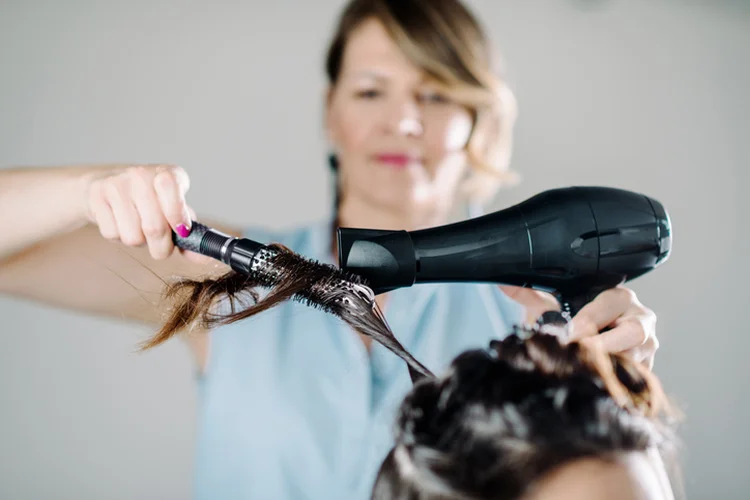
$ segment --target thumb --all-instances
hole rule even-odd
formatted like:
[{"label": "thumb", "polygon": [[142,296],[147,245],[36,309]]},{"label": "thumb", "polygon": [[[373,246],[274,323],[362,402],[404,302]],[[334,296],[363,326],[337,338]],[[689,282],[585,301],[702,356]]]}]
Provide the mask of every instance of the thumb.
[{"label": "thumb", "polygon": [[561,307],[558,301],[552,294],[531,288],[506,285],[499,285],[500,289],[510,298],[515,301],[524,306],[527,310],[529,317],[535,321],[542,313],[550,311],[560,311]]},{"label": "thumb", "polygon": [[154,187],[163,215],[169,224],[180,236],[185,237],[189,234],[192,225],[187,204],[185,198],[185,193],[187,189],[187,176],[183,174],[181,169],[163,169],[158,171],[154,178]]}]

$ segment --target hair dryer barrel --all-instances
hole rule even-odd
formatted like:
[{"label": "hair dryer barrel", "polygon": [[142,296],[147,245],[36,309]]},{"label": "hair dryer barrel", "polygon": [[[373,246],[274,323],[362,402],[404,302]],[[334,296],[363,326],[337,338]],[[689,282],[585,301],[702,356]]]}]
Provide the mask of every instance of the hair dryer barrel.
[{"label": "hair dryer barrel", "polygon": [[[412,232],[342,228],[338,229],[339,259],[341,267],[366,279],[370,287],[378,294],[397,288],[412,286],[417,283],[440,282],[491,282],[498,278],[504,283],[525,284],[524,271],[530,269],[530,252],[526,226],[521,213],[514,208],[487,216],[451,225]],[[501,217],[502,225],[496,223]]]},{"label": "hair dryer barrel", "polygon": [[595,187],[573,187],[546,191],[510,208],[457,223],[415,231],[387,231],[347,228],[339,228],[339,261],[342,268],[365,278],[376,293],[427,282],[479,282],[529,286],[566,296],[576,296],[588,291],[608,288],[646,273],[664,261],[671,251],[671,229],[668,215],[660,203],[641,194],[613,188]]}]

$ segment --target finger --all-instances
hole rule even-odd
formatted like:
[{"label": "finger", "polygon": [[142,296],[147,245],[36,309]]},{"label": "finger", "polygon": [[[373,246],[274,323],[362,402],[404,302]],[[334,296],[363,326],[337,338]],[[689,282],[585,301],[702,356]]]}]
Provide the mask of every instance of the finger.
[{"label": "finger", "polygon": [[130,246],[139,246],[145,243],[145,237],[142,232],[141,227],[141,221],[137,210],[130,197],[124,193],[127,191],[122,182],[108,184],[106,188],[107,201],[112,210],[115,220],[120,240],[124,244]]},{"label": "finger", "polygon": [[180,167],[174,166],[170,168],[170,172],[173,174],[176,181],[183,196],[189,191],[190,187],[190,179],[185,170]]},{"label": "finger", "polygon": [[542,291],[527,287],[523,287],[508,285],[499,285],[499,287],[504,293],[508,297],[523,303],[543,304],[551,310],[560,310],[560,305],[553,295]]},{"label": "finger", "polygon": [[530,288],[507,285],[499,285],[500,288],[506,296],[524,306],[526,310],[526,321],[530,323],[534,322],[544,313],[550,311],[560,311],[561,307],[556,298],[551,294]]},{"label": "finger", "polygon": [[653,370],[655,355],[659,347],[658,339],[654,336],[649,336],[648,340],[643,345],[625,352],[625,354],[630,354],[630,356],[633,360],[642,364],[650,370]]},{"label": "finger", "polygon": [[109,240],[115,240],[119,239],[119,233],[112,209],[102,194],[101,190],[92,193],[89,201],[90,209],[100,233],[103,237]]},{"label": "finger", "polygon": [[646,368],[650,371],[653,370],[655,354],[647,355],[643,354],[640,349],[635,349],[633,350],[625,351],[621,353],[618,353],[618,355],[626,358],[632,362],[640,364]]},{"label": "finger", "polygon": [[[594,336],[583,339],[582,343],[596,343],[605,351],[609,353],[620,353],[628,351],[635,355],[637,350],[644,346],[649,338],[647,333],[640,322],[633,320],[627,320],[621,322],[613,329]],[[642,360],[643,355],[639,356]]]},{"label": "finger", "polygon": [[644,359],[644,360],[640,362],[650,371],[653,371],[654,366],[655,362],[655,354],[652,354]]},{"label": "finger", "polygon": [[509,285],[499,285],[499,287],[504,293],[507,297],[514,299],[516,298],[517,294],[521,293],[525,290],[524,287],[515,286]]},{"label": "finger", "polygon": [[[154,177],[154,188],[162,211],[171,228],[183,236],[187,236],[191,227],[191,219],[187,207],[184,194],[186,190],[185,180],[180,180],[180,176],[171,170],[162,170]],[[182,232],[180,226],[185,226],[186,232]]]},{"label": "finger", "polygon": [[190,188],[190,179],[184,169],[176,165],[156,165],[156,176],[164,172],[168,173],[178,185],[180,190],[184,195]]},{"label": "finger", "polygon": [[153,174],[145,174],[134,177],[132,182],[134,203],[138,211],[141,221],[141,228],[148,246],[150,255],[157,260],[165,259],[171,255],[174,249],[171,229],[165,217],[153,186]]},{"label": "finger", "polygon": [[[220,266],[224,264],[212,258],[201,254],[180,248],[178,248],[179,253],[185,256],[185,258],[194,263],[203,266]],[[197,220],[197,216],[195,211],[188,204],[187,209],[190,220]]]},{"label": "finger", "polygon": [[632,303],[633,299],[632,293],[629,289],[617,287],[600,293],[594,300],[584,306],[571,321],[571,340],[576,340],[591,336],[596,335],[603,329],[611,325],[628,310]]}]

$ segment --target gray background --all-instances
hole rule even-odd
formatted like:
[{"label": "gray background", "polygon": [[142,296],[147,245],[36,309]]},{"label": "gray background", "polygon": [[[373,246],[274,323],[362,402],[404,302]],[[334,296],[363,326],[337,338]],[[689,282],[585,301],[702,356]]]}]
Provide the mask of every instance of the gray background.
[{"label": "gray background", "polygon": [[[750,485],[746,356],[750,345],[742,311],[747,306],[748,196],[750,149],[750,7],[749,2],[653,0],[585,1],[483,1],[472,2],[503,53],[520,108],[513,165],[525,176],[522,186],[498,195],[494,208],[506,207],[544,189],[573,184],[603,184],[641,191],[664,201],[674,219],[674,254],[665,267],[631,284],[643,302],[658,312],[661,345],[655,370],[686,413],[684,463],[689,498],[745,499]],[[0,3],[0,166],[115,161],[179,163],[188,170],[194,183],[188,199],[200,215],[239,224],[297,225],[325,216],[331,200],[322,127],[323,51],[341,0],[258,2],[130,2],[21,0]],[[134,354],[135,343],[151,332],[113,320],[91,318],[4,298],[0,302],[0,498],[174,499],[190,497],[196,398],[190,355],[178,340],[144,355]]]}]

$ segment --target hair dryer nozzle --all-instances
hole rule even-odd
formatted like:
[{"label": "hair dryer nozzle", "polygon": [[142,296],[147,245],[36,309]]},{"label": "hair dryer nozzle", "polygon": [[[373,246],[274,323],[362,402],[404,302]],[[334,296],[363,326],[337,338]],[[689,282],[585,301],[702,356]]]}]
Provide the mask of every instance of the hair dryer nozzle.
[{"label": "hair dryer nozzle", "polygon": [[407,231],[373,230],[367,229],[339,228],[337,233],[338,241],[338,255],[341,268],[363,277],[376,295],[397,288],[412,286],[415,282],[416,274],[416,264],[414,248],[410,235]]}]

